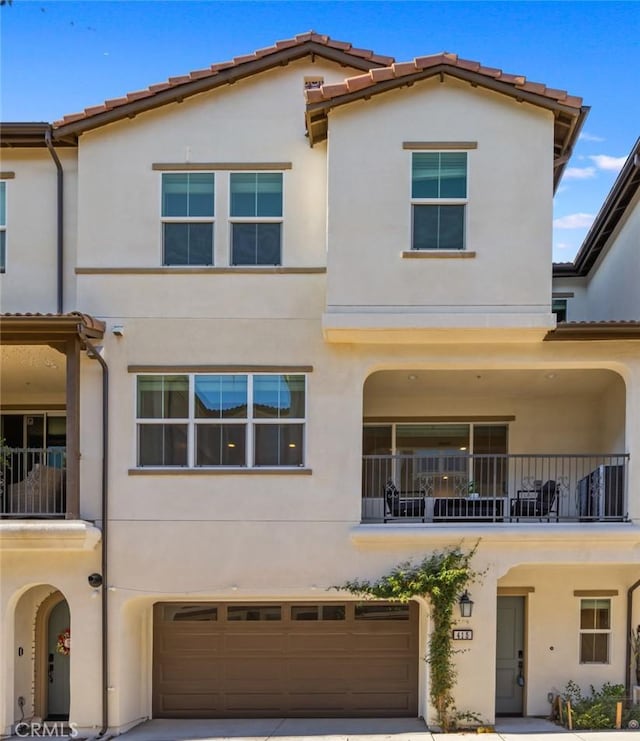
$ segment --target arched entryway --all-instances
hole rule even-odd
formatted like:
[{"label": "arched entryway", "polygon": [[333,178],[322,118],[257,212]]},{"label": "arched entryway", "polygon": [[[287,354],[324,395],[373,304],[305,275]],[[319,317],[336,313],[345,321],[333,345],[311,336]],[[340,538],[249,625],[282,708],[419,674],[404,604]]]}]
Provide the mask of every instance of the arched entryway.
[{"label": "arched entryway", "polygon": [[70,612],[68,603],[61,591],[49,584],[30,586],[17,600],[15,611],[14,638],[14,685],[13,720],[17,722],[33,718],[63,721],[69,719],[70,699]]}]

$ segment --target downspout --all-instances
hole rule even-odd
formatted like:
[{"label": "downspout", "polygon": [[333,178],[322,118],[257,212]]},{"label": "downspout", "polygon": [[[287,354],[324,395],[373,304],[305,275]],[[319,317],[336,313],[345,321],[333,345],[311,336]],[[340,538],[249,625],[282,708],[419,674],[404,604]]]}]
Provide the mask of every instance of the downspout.
[{"label": "downspout", "polygon": [[625,695],[629,698],[631,690],[631,644],[630,642],[632,630],[632,619],[633,593],[640,585],[640,578],[627,590],[627,612],[626,635],[626,670],[625,674],[626,678],[625,685]]},{"label": "downspout", "polygon": [[63,207],[64,184],[63,181],[63,170],[62,165],[52,143],[51,128],[45,130],[45,143],[56,166],[57,172],[57,314],[63,314],[63,303],[64,249],[63,228],[64,224]]},{"label": "downspout", "polygon": [[107,364],[96,348],[82,333],[81,337],[89,357],[98,361],[102,369],[102,471],[101,494],[102,536],[101,569],[103,582],[101,591],[102,625],[102,725],[97,737],[103,737],[108,729],[109,708],[108,687],[109,674],[108,669],[108,567],[108,478],[109,426],[108,422],[109,394],[109,373]]}]

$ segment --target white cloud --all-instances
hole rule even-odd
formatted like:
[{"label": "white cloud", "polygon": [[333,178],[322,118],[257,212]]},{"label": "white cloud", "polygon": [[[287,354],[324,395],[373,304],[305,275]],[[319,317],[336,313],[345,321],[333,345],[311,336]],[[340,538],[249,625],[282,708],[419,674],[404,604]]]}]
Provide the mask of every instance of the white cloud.
[{"label": "white cloud", "polygon": [[577,139],[584,141],[595,142],[602,142],[606,140],[599,136],[590,134],[586,132],[582,132]]},{"label": "white cloud", "polygon": [[563,175],[563,179],[572,179],[577,180],[590,179],[596,176],[596,167],[586,167],[582,168],[576,167],[571,167],[566,169]]},{"label": "white cloud", "polygon": [[587,213],[574,213],[553,220],[553,224],[554,228],[561,229],[581,229],[590,227],[596,215]]},{"label": "white cloud", "polygon": [[573,249],[573,245],[569,244],[565,242],[556,242],[558,243],[554,243],[554,248],[557,249],[562,250]]},{"label": "white cloud", "polygon": [[615,157],[607,155],[594,155],[589,157],[599,169],[608,171],[619,172],[621,169],[627,158],[625,156],[619,157]]}]

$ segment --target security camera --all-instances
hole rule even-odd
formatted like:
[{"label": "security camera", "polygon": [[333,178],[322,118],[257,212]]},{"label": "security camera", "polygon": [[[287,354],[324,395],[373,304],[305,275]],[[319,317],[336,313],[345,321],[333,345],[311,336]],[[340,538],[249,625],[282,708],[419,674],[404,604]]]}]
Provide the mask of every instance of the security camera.
[{"label": "security camera", "polygon": [[88,576],[88,581],[89,585],[93,588],[98,588],[102,586],[103,582],[103,578],[101,574],[96,573],[92,573],[92,574]]}]

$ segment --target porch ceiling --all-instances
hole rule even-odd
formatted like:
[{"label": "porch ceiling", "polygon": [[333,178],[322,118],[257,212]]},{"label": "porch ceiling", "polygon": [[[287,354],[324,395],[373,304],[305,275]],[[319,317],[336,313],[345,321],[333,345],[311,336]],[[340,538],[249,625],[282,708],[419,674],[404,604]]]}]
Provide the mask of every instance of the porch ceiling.
[{"label": "porch ceiling", "polygon": [[9,404],[15,400],[34,395],[43,396],[60,395],[64,398],[66,385],[66,359],[64,353],[58,351],[49,346],[41,345],[1,345],[0,350],[0,378],[1,400],[2,405]]},{"label": "porch ceiling", "polygon": [[609,370],[569,370],[547,369],[525,370],[472,370],[440,371],[403,369],[405,370],[380,371],[373,374],[367,379],[364,389],[365,404],[368,395],[375,397],[383,394],[387,396],[432,395],[439,394],[455,397],[467,397],[488,396],[525,398],[556,397],[583,395],[599,395],[617,381],[622,382],[618,375]]}]

